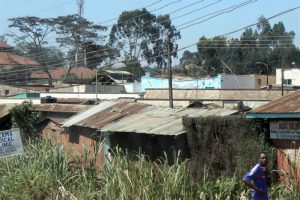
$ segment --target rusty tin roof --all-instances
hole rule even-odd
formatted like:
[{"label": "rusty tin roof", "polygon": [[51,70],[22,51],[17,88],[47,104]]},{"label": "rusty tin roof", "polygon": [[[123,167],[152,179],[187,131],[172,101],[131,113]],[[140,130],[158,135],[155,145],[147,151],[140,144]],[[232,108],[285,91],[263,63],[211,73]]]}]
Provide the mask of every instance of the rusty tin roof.
[{"label": "rusty tin roof", "polygon": [[162,107],[152,106],[145,109],[140,112],[130,116],[124,118],[119,121],[113,122],[107,125],[100,130],[106,132],[115,132],[140,133],[158,135],[179,135],[185,133],[186,131],[183,126],[182,119],[183,116],[197,117],[202,116],[209,116],[213,115],[224,116],[233,114],[237,112],[236,110],[218,109],[182,109],[175,109]]},{"label": "rusty tin roof", "polygon": [[215,115],[224,116],[236,113],[238,111],[223,109],[175,109],[163,107],[147,105],[147,104],[111,101],[105,101],[94,107],[78,114],[65,121],[61,126],[67,128],[73,126],[87,127],[100,130],[100,131],[113,133],[114,132],[123,132],[140,133],[158,135],[178,135],[186,132],[185,131],[182,122],[182,116],[189,116],[193,117],[202,116],[206,116]]},{"label": "rusty tin roof", "polygon": [[50,112],[67,113],[77,113],[84,110],[89,109],[94,106],[88,105],[80,105],[68,104],[64,104],[50,103],[48,104],[34,104],[32,109],[36,111],[46,112]]},{"label": "rusty tin roof", "polygon": [[102,128],[105,125],[113,121],[119,120],[120,119],[124,117],[135,113],[149,106],[149,105],[139,103],[121,102],[112,102],[106,101],[108,102],[102,102],[98,105],[95,107],[91,109],[81,113],[73,117],[66,121],[63,125],[63,127],[69,127],[74,125],[88,127],[98,129]]},{"label": "rusty tin roof", "polygon": [[300,118],[300,90],[297,91],[272,101],[271,102],[259,107],[252,110],[246,113],[246,118],[295,118]]},{"label": "rusty tin roof", "polygon": [[252,110],[249,112],[258,113],[300,113],[300,90],[299,90],[295,92],[284,96],[275,100],[271,101],[271,102]]}]

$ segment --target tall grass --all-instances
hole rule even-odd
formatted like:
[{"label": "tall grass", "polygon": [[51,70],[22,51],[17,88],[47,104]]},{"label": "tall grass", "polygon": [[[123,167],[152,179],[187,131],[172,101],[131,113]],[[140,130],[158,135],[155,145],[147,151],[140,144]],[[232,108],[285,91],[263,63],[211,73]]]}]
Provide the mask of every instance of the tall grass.
[{"label": "tall grass", "polygon": [[[145,155],[138,153],[132,160],[127,153],[116,150],[110,163],[106,165],[100,171],[96,167],[96,162],[92,160],[88,167],[86,165],[82,165],[89,153],[88,150],[83,158],[78,158],[78,164],[70,163],[62,145],[58,144],[52,145],[49,140],[43,139],[38,140],[31,140],[26,143],[25,151],[23,155],[0,159],[0,199],[22,199],[26,200],[56,199],[69,199],[73,200],[98,199],[104,199],[108,200],[112,199],[137,200],[141,199],[149,200],[164,199],[168,200],[179,199],[217,199],[221,200],[226,199],[250,199],[250,191],[243,186],[240,180],[237,176],[229,177],[220,177],[214,181],[208,181],[209,177],[208,170],[204,170],[203,181],[196,183],[191,179],[188,161],[182,161],[175,159],[173,164],[169,165],[167,156],[155,162],[150,161]],[[292,195],[296,195],[292,192],[286,194],[287,186],[276,186],[271,189],[272,196],[276,195],[282,197],[287,194]],[[181,156],[175,155],[176,159]]]}]

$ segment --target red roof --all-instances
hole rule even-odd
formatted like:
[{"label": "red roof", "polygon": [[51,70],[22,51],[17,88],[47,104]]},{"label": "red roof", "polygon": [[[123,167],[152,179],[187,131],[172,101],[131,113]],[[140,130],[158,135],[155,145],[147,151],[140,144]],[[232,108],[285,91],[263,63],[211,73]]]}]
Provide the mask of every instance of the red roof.
[{"label": "red roof", "polygon": [[39,64],[39,63],[28,58],[23,56],[20,56],[12,52],[1,52],[0,50],[0,65],[11,65],[9,66],[18,65],[33,65],[38,66]]},{"label": "red roof", "polygon": [[23,56],[18,55],[12,51],[12,47],[4,42],[0,40],[0,65],[6,65],[10,66],[19,65],[33,65],[38,66],[39,64],[39,63],[28,58]]},{"label": "red roof", "polygon": [[4,48],[2,49],[9,48],[13,48],[5,42],[1,40],[0,41],[0,48]]},{"label": "red roof", "polygon": [[[76,68],[72,68],[68,75],[73,74],[74,74],[78,77],[83,79],[87,79],[94,78],[96,73],[95,69],[91,69],[84,67],[78,67]],[[51,74],[53,80],[59,80],[63,79],[66,74],[68,69],[61,67],[59,68],[50,70],[50,74]],[[31,78],[42,79],[48,79],[48,74],[45,72],[41,70],[37,71],[33,71],[31,75]]]}]

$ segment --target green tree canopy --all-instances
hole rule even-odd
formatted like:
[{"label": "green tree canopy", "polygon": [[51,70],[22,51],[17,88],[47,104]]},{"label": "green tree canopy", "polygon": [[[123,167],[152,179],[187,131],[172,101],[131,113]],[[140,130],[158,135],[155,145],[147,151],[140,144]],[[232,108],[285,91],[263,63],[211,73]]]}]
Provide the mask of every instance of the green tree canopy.
[{"label": "green tree canopy", "polygon": [[[197,45],[197,53],[203,62],[199,64],[195,70],[199,73],[205,75],[215,75],[218,73],[224,72],[240,74],[254,74],[252,73],[268,74],[275,73],[275,68],[288,67],[297,67],[297,65],[293,65],[293,63],[300,63],[300,57],[299,59],[300,52],[299,48],[295,46],[294,41],[295,34],[293,31],[287,32],[283,22],[279,22],[272,25],[263,16],[258,19],[258,24],[256,28],[246,28],[239,38],[229,39],[225,37],[215,37],[211,38],[201,37]],[[193,58],[191,56],[194,53],[190,52],[190,54],[183,54],[182,60],[186,62],[192,62]],[[258,65],[257,62],[263,62],[269,65],[268,69],[264,66]],[[187,59],[187,55],[191,57]]]},{"label": "green tree canopy", "polygon": [[171,20],[169,15],[164,15],[156,16],[145,9],[139,9],[132,11],[126,11],[122,13],[119,17],[118,22],[112,27],[110,35],[110,44],[118,49],[122,50],[124,58],[129,61],[134,61],[142,59],[146,59],[149,64],[156,63],[159,68],[165,66],[167,55],[167,46],[170,41],[170,49],[173,57],[177,56],[177,51],[178,46],[176,42],[180,37],[180,33],[176,29],[174,25],[172,25]]}]

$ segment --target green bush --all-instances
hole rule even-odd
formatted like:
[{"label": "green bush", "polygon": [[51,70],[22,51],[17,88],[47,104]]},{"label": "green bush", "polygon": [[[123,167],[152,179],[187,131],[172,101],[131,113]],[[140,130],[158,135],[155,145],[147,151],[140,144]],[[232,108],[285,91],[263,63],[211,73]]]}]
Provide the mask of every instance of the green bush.
[{"label": "green bush", "polygon": [[195,180],[201,180],[203,177],[204,166],[209,173],[209,179],[214,180],[221,176],[230,176],[237,175],[240,179],[258,160],[258,154],[262,151],[266,151],[270,158],[272,164],[274,163],[275,157],[273,149],[265,140],[266,129],[264,127],[262,122],[250,121],[238,116],[229,116],[225,117],[211,116],[210,117],[190,118],[185,117],[183,120],[184,125],[187,130],[187,139],[192,158],[191,159],[191,171],[192,175]]}]

